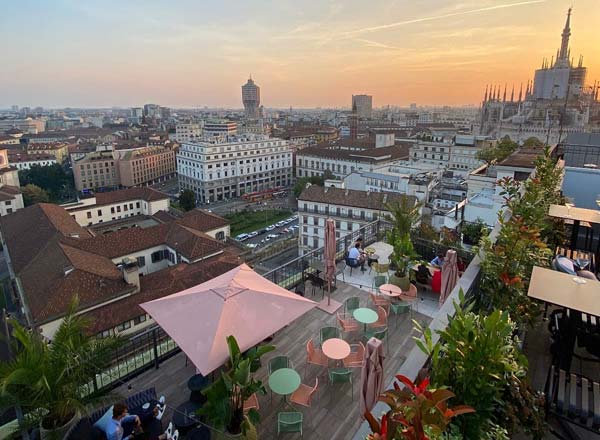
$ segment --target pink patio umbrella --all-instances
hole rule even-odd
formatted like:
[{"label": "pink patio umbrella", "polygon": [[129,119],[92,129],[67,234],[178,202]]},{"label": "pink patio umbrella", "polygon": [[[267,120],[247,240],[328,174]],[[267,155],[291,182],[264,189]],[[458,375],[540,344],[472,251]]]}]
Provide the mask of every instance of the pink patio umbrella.
[{"label": "pink patio umbrella", "polygon": [[448,297],[458,282],[459,276],[458,277],[457,255],[455,250],[448,250],[444,259],[441,270],[442,274],[441,290],[439,302],[441,306],[447,297]]},{"label": "pink patio umbrella", "polygon": [[328,218],[325,225],[324,242],[324,254],[326,270],[326,274],[328,285],[328,307],[331,303],[330,300],[331,284],[335,275],[336,267],[336,229],[334,219]]},{"label": "pink patio umbrella", "polygon": [[179,346],[202,374],[206,375],[222,365],[228,360],[227,336],[232,335],[236,338],[242,351],[251,348],[316,306],[315,302],[288,291],[262,277],[244,263],[236,268],[206,282],[174,294],[148,302],[140,305],[165,331]]},{"label": "pink patio umbrella", "polygon": [[361,376],[360,409],[360,413],[363,418],[366,411],[372,409],[383,390],[383,367],[384,355],[383,344],[381,340],[371,337],[367,343]]}]

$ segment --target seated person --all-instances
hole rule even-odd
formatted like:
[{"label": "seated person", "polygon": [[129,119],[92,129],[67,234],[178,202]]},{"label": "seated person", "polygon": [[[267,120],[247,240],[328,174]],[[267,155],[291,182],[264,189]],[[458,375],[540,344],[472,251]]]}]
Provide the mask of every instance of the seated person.
[{"label": "seated person", "polygon": [[[364,264],[366,260],[365,256],[360,251],[360,244],[357,243],[353,248],[351,248],[348,254],[348,260],[349,260],[354,263],[354,267],[359,266],[361,267],[361,270],[365,270],[364,268]],[[352,262],[350,265],[353,266]]]},{"label": "seated person", "polygon": [[418,267],[415,276],[416,281],[422,284],[429,284],[429,281],[432,276],[431,273],[426,265],[421,263]]},{"label": "seated person", "polygon": [[465,272],[466,266],[463,260],[459,257],[458,258],[457,263],[457,267],[459,274],[461,274]]},{"label": "seated person", "polygon": [[363,239],[362,237],[358,237],[355,242],[351,244],[351,245],[348,249],[348,253],[354,248],[358,246],[360,252],[363,253],[362,246]]},{"label": "seated person", "polygon": [[113,406],[113,415],[111,420],[106,429],[107,440],[131,440],[134,436],[132,431],[126,436],[122,424],[134,423],[135,429],[141,428],[141,423],[139,417],[135,415],[128,415],[128,409],[126,405],[121,403],[118,403]]},{"label": "seated person", "polygon": [[443,265],[444,259],[444,253],[442,252],[438,252],[437,256],[432,260],[431,260],[430,264],[435,266],[440,267]]}]

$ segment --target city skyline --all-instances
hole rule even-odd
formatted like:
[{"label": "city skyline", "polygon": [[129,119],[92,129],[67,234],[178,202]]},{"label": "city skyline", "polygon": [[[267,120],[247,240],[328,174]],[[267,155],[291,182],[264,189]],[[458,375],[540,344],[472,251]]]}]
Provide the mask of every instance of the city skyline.
[{"label": "city skyline", "polygon": [[[518,87],[529,80],[544,58],[550,58],[560,43],[559,33],[571,2],[563,0],[491,1],[427,1],[418,5],[400,1],[365,6],[356,2],[307,3],[299,10],[292,2],[207,4],[179,3],[170,9],[159,3],[127,3],[105,2],[102,6],[65,0],[48,5],[29,0],[30,7],[7,5],[0,21],[0,38],[6,42],[18,36],[18,43],[6,48],[5,59],[9,60],[0,73],[0,108],[12,105],[55,107],[125,107],[151,101],[178,108],[200,106],[242,108],[239,88],[250,72],[261,86],[261,102],[268,108],[350,106],[352,94],[366,93],[373,96],[373,106],[418,104],[423,105],[476,105],[481,102],[486,83]],[[600,21],[600,11],[593,0],[579,0],[573,4],[571,55],[576,61],[581,53],[589,70],[588,82],[600,77],[600,57],[594,47],[594,23]],[[26,33],[20,27],[29,20]]]}]

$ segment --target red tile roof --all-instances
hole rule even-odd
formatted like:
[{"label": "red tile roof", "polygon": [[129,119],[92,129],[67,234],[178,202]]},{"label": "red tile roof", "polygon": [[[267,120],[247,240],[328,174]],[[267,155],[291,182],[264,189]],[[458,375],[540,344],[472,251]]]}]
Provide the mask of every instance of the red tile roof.
[{"label": "red tile roof", "polygon": [[169,199],[168,195],[148,187],[136,187],[107,192],[101,192],[95,193],[96,201],[96,205],[105,205],[129,201],[139,199],[149,202],[158,200]]}]

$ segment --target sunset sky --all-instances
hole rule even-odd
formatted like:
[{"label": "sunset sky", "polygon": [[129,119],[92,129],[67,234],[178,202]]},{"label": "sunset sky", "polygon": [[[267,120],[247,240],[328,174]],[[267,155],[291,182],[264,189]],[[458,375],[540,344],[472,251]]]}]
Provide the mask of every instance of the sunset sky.
[{"label": "sunset sky", "polygon": [[583,54],[590,84],[600,77],[600,9],[598,0],[370,0],[337,0],[153,1],[21,0],[2,3],[0,18],[0,45],[3,57],[0,73],[0,108],[13,104],[35,106],[129,106],[152,102],[170,106],[210,106],[241,107],[240,87],[250,74],[261,87],[262,103],[267,107],[350,106],[350,94],[367,93],[374,96],[374,106],[416,104],[476,104],[481,100],[487,83],[518,85],[533,77],[533,70],[540,66],[542,58],[556,54],[568,7],[573,5],[571,48],[572,58]]}]

